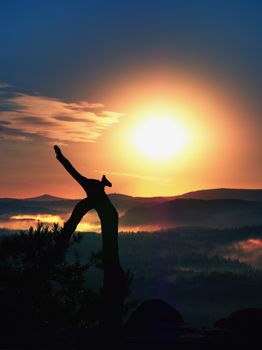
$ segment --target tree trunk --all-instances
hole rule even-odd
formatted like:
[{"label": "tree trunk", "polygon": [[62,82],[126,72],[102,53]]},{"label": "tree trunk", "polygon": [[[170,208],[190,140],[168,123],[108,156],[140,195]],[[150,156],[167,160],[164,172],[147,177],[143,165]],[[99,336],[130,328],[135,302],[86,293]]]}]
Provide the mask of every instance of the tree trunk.
[{"label": "tree trunk", "polygon": [[126,287],[125,274],[121,266],[119,257],[118,246],[118,214],[116,210],[109,200],[97,203],[95,208],[98,213],[101,222],[102,236],[102,251],[104,275],[104,301],[102,313],[101,324],[102,331],[108,336],[119,338],[120,332],[122,325],[123,301],[126,294]]},{"label": "tree trunk", "polygon": [[87,198],[79,202],[75,207],[69,219],[64,225],[62,232],[61,238],[57,243],[55,256],[58,256],[65,252],[67,246],[70,239],[82,217],[91,209],[95,209],[97,212],[101,222],[102,240],[102,254],[104,275],[103,282],[103,303],[101,308],[100,323],[100,328],[106,340],[115,342],[119,339],[122,326],[123,303],[127,289],[125,275],[120,263],[118,248],[118,213],[106,195],[96,200]]}]

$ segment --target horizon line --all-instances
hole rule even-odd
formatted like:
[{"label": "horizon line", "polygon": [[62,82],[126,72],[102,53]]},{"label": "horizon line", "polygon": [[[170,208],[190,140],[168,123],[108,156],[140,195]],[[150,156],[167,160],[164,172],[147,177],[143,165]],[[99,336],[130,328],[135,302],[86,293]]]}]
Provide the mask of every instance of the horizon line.
[{"label": "horizon line", "polygon": [[[182,196],[186,194],[199,192],[202,191],[226,190],[232,190],[257,191],[262,190],[262,186],[261,188],[242,188],[236,187],[238,188],[228,187],[216,187],[212,188],[204,188],[192,190],[184,192],[178,194],[168,195],[156,195],[150,196],[134,195],[123,193],[116,192],[108,193],[109,197],[111,195],[118,195],[136,198],[160,198],[177,197]],[[82,198],[60,197],[62,196],[60,196],[47,193],[43,193],[45,194],[33,195],[29,197],[5,197],[0,197],[0,199],[10,199],[27,200],[44,197],[51,197],[63,200],[78,200]]]}]

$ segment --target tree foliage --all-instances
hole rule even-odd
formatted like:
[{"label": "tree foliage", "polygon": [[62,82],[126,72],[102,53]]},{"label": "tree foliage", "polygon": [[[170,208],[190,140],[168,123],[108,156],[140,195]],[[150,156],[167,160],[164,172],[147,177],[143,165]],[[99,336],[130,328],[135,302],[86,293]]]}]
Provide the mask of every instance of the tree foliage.
[{"label": "tree foliage", "polygon": [[[58,263],[50,267],[47,260],[61,232],[60,228],[57,224],[50,228],[39,224],[36,229],[31,228],[14,236],[3,238],[0,245],[0,306],[1,310],[0,319],[2,331],[23,332],[27,330],[59,329],[75,327],[90,327],[96,324],[99,318],[100,295],[87,287],[86,272],[92,265],[99,265],[100,255],[93,256],[91,260],[84,264],[80,263],[79,258],[76,253],[73,263],[69,263],[65,258]],[[71,245],[81,241],[81,236],[74,235]]]}]

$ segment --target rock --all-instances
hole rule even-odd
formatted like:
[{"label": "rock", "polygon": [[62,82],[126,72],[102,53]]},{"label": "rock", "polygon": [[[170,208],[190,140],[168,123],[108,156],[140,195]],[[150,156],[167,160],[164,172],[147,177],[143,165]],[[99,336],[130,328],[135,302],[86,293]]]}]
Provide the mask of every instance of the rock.
[{"label": "rock", "polygon": [[262,331],[262,309],[249,308],[245,309],[238,310],[232,313],[227,317],[219,320],[215,322],[215,327],[218,327],[222,329],[226,329],[238,332],[250,333],[254,333]]},{"label": "rock", "polygon": [[167,303],[161,300],[157,299],[151,299],[143,302],[132,314],[127,322],[125,327],[128,332],[137,333],[154,333],[157,329],[160,333],[162,331],[171,332],[184,323],[183,319],[181,315],[177,310]]}]

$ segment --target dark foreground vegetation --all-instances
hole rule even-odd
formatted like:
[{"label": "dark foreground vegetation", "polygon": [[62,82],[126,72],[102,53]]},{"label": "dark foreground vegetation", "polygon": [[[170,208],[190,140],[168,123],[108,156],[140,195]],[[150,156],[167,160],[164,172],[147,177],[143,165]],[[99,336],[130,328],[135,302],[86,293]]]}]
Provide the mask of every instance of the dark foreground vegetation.
[{"label": "dark foreground vegetation", "polygon": [[[121,260],[125,270],[130,269],[134,277],[132,285],[132,295],[126,299],[123,318],[124,326],[121,336],[122,348],[133,349],[143,348],[158,349],[221,349],[238,347],[251,348],[256,341],[260,341],[262,318],[262,273],[260,269],[260,252],[255,251],[256,259],[250,260],[249,252],[243,253],[240,243],[261,238],[261,226],[237,229],[215,230],[197,228],[177,229],[152,233],[120,234],[119,241]],[[35,230],[31,229],[25,232],[1,239],[0,250],[0,319],[1,335],[0,348],[62,349],[92,349],[106,346],[99,334],[98,324],[101,311],[102,283],[101,235],[93,233],[74,235],[65,259],[51,267],[46,262],[50,248],[54,245],[60,232],[58,225],[51,228],[40,226]],[[129,287],[132,280],[129,273]],[[138,306],[134,312],[134,306]]]},{"label": "dark foreground vegetation", "polygon": [[[102,269],[102,251],[93,252],[85,262],[80,262],[79,255],[76,251],[70,259],[64,258],[60,261],[50,265],[48,259],[52,255],[52,250],[61,234],[61,229],[55,224],[51,229],[39,224],[35,231],[32,227],[27,231],[1,239],[0,250],[0,274],[1,278],[0,285],[0,318],[1,340],[0,347],[30,347],[34,348],[67,347],[71,348],[80,344],[82,331],[85,336],[94,337],[99,331],[98,323],[101,318],[103,301],[103,292],[102,287],[95,291],[88,285],[87,272],[91,267],[98,269]],[[70,249],[81,242],[81,235],[74,235],[72,241]],[[134,305],[134,301],[125,303],[123,314]],[[133,277],[128,271],[129,286]]]}]

